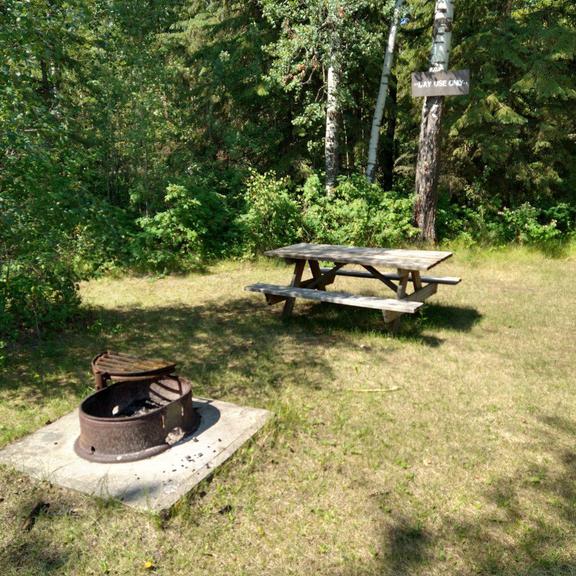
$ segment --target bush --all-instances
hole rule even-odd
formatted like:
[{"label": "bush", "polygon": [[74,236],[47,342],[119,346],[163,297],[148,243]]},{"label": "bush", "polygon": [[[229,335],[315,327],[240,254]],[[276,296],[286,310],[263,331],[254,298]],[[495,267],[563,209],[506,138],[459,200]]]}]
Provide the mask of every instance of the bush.
[{"label": "bush", "polygon": [[9,179],[3,173],[0,182],[0,340],[5,344],[21,335],[32,333],[38,335],[47,331],[60,329],[78,313],[80,301],[78,296],[77,275],[74,268],[73,236],[82,217],[82,197],[73,178],[59,174],[54,164],[35,162],[39,157],[31,154],[29,158],[22,158],[22,175]]},{"label": "bush", "polygon": [[76,224],[71,242],[71,263],[76,274],[82,279],[87,279],[119,270],[123,267],[130,265],[132,255],[131,248],[139,231],[134,221],[134,214],[123,208],[115,206],[104,200],[94,199],[83,210],[80,221]]},{"label": "bush", "polygon": [[513,240],[519,243],[528,244],[543,244],[560,238],[561,234],[556,225],[556,220],[551,220],[545,223],[539,221],[542,211],[534,207],[527,202],[515,209],[511,209],[505,208],[501,213],[503,225],[502,229],[504,240],[507,241]]},{"label": "bush", "polygon": [[363,175],[346,176],[339,178],[338,186],[331,196],[327,196],[319,177],[313,174],[305,183],[302,193],[304,208],[303,221],[306,240],[334,244],[348,244],[368,246],[393,246],[398,245],[415,236],[418,231],[411,225],[413,201],[409,198],[403,197],[395,192],[385,192],[376,184],[369,183]]},{"label": "bush", "polygon": [[499,245],[510,243],[533,245],[544,245],[567,238],[575,229],[574,210],[564,202],[545,209],[537,208],[527,202],[516,208],[500,207],[498,199],[494,199],[493,205],[463,206],[440,201],[437,218],[439,238],[451,240],[465,240],[467,244],[479,243]]},{"label": "bush", "polygon": [[571,206],[568,204],[563,202],[542,210],[542,217],[549,221],[554,221],[558,230],[564,235],[568,235],[571,233],[576,232],[576,206]]},{"label": "bush", "polygon": [[170,184],[167,188],[164,198],[165,209],[151,216],[140,217],[137,221],[141,231],[132,247],[134,261],[139,268],[165,271],[191,268],[212,257],[222,255],[231,244],[234,233],[232,229],[233,222],[226,197],[215,190],[216,184],[208,177],[198,176],[187,181],[187,185]]},{"label": "bush", "polygon": [[245,194],[246,212],[239,217],[238,223],[244,234],[245,250],[248,255],[254,255],[279,246],[293,243],[298,240],[301,234],[301,216],[299,203],[292,196],[290,192],[290,183],[288,178],[277,178],[274,172],[269,172],[262,174],[252,171],[247,181]]},{"label": "bush", "polygon": [[80,300],[75,276],[68,262],[55,258],[55,254],[46,254],[30,260],[14,260],[0,263],[0,339],[13,340],[20,334],[30,332],[38,335],[46,329],[58,329],[64,327],[79,311]]}]

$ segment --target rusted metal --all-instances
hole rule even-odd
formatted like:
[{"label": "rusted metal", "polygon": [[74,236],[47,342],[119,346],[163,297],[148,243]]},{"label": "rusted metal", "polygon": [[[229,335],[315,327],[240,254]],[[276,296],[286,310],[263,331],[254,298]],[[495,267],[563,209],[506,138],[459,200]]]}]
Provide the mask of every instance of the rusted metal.
[{"label": "rusted metal", "polygon": [[100,462],[125,462],[139,460],[162,452],[181,437],[194,431],[199,423],[199,417],[192,405],[192,393],[190,383],[187,379],[172,375],[132,379],[118,381],[97,391],[83,401],[80,407],[80,435],[76,441],[74,448],[78,455],[88,460]]},{"label": "rusted metal", "polygon": [[175,363],[160,359],[153,360],[140,358],[118,352],[108,351],[97,355],[93,359],[91,365],[95,380],[96,391],[106,387],[109,381],[121,381],[139,380],[143,378],[167,376],[175,372],[176,367]]}]

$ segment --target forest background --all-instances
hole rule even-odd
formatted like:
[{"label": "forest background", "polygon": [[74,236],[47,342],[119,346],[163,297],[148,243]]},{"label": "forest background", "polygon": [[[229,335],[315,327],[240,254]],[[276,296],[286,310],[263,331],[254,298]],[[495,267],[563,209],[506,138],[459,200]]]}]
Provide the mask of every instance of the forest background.
[{"label": "forest background", "polygon": [[[414,179],[422,101],[410,96],[410,74],[427,68],[431,44],[434,1],[410,0],[403,9],[380,143],[376,180],[372,185],[364,178],[368,141],[394,3],[369,0],[252,1],[144,0],[4,0],[0,6],[0,348],[21,335],[63,325],[79,311],[77,281],[117,271],[166,272],[191,270],[215,259],[251,257],[270,247],[300,241],[389,246],[404,245],[418,236],[413,224]],[[515,242],[549,246],[571,241],[576,231],[576,5],[570,0],[459,0],[455,5],[451,69],[471,69],[471,95],[446,99],[437,229],[439,241],[482,246]],[[328,193],[323,182],[327,68],[334,47],[329,40],[338,29],[339,87],[338,185]]]}]

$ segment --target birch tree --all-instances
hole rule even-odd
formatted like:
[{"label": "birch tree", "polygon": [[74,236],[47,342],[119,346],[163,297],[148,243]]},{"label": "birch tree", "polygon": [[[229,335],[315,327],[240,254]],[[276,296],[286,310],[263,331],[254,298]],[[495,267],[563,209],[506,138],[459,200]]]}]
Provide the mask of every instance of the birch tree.
[{"label": "birch tree", "polygon": [[[416,195],[416,201],[414,211],[414,219],[417,226],[420,230],[420,240],[436,242],[436,233],[437,187],[439,170],[441,125],[444,106],[444,96],[429,96],[424,99],[421,122],[415,183]],[[433,35],[433,44],[430,62],[430,72],[446,71],[448,67],[452,32],[453,10],[453,0],[436,0],[435,9]]]},{"label": "birch tree", "polygon": [[[272,49],[277,59],[275,63],[277,68],[271,72],[280,72],[283,76],[282,81],[288,91],[301,92],[305,86],[314,87],[316,79],[321,75],[325,100],[323,108],[324,123],[324,139],[323,144],[326,192],[330,195],[336,185],[339,168],[339,141],[341,106],[341,89],[342,67],[344,56],[342,52],[342,28],[347,5],[345,1],[337,0],[316,0],[296,6],[288,3],[275,0],[263,0],[264,14],[274,23],[281,23],[282,35]],[[307,107],[312,114],[319,115],[317,96]],[[299,123],[306,120],[302,119],[295,119]]]},{"label": "birch tree", "polygon": [[328,25],[330,29],[330,41],[326,85],[326,117],[324,150],[326,179],[326,192],[330,195],[336,185],[339,166],[339,115],[340,111],[339,96],[341,49],[340,45],[339,14],[339,8],[337,2],[332,2],[329,8],[328,19]]},{"label": "birch tree", "polygon": [[370,139],[368,149],[368,158],[366,172],[366,176],[370,182],[374,182],[377,160],[377,156],[381,125],[387,97],[389,85],[389,79],[392,67],[398,24],[400,13],[404,0],[396,0],[391,27],[390,28],[386,50],[382,69],[380,85],[372,123]]},{"label": "birch tree", "polygon": [[[381,22],[390,12],[390,0],[376,4],[371,0],[310,0],[306,2],[287,2],[283,0],[259,0],[264,16],[277,32],[277,38],[264,48],[272,58],[268,81],[281,87],[291,95],[294,104],[292,122],[296,134],[307,139],[306,146],[318,167],[322,161],[326,173],[325,187],[328,194],[334,189],[341,164],[339,157],[346,158],[346,167],[354,166],[355,143],[367,141],[363,130],[366,124],[363,110],[371,110],[373,104],[364,99],[363,81],[366,69],[366,61],[370,61],[381,41]],[[352,121],[345,124],[345,118]]]}]

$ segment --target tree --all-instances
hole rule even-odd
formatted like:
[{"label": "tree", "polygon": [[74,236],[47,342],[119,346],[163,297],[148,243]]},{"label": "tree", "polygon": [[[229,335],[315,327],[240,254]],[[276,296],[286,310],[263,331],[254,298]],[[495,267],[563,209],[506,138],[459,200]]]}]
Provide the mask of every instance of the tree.
[{"label": "tree", "polygon": [[260,0],[264,15],[279,34],[265,49],[273,58],[269,76],[270,80],[280,86],[292,97],[294,136],[304,139],[308,152],[306,161],[319,165],[322,158],[326,173],[326,188],[328,192],[335,185],[338,172],[344,162],[348,168],[355,165],[353,156],[364,157],[366,115],[369,99],[365,96],[372,92],[366,88],[373,82],[372,69],[378,64],[374,54],[380,53],[382,24],[389,20],[391,1],[376,6],[369,0],[315,0],[304,3],[295,3],[278,0]]},{"label": "tree", "polygon": [[460,202],[497,210],[503,206],[516,207],[526,202],[545,206],[561,201],[574,203],[576,199],[575,145],[572,135],[576,132],[576,117],[573,113],[576,102],[576,4],[572,2],[541,0],[518,3],[501,0],[495,3],[466,1],[459,4],[458,42],[453,52],[454,61],[465,63],[471,70],[472,88],[469,97],[451,99],[446,118],[448,141],[445,168],[453,183],[453,194],[458,193]]},{"label": "tree", "polygon": [[[421,123],[415,185],[416,191],[416,200],[414,212],[414,219],[417,226],[420,230],[420,239],[427,241],[436,242],[436,217],[438,176],[440,156],[440,145],[441,127],[444,105],[444,96],[430,96],[425,98],[422,110],[422,118]],[[430,72],[446,71],[448,67],[451,44],[453,12],[453,5],[452,0],[437,0],[435,5],[433,44],[430,62]]]},{"label": "tree", "polygon": [[372,123],[370,139],[368,149],[368,157],[366,171],[366,176],[370,182],[374,182],[377,160],[377,156],[380,131],[387,96],[389,88],[389,79],[391,72],[399,18],[400,18],[400,12],[405,0],[396,0],[392,22],[389,33],[382,70],[379,90]]},{"label": "tree", "polygon": [[339,95],[341,71],[341,61],[344,56],[341,52],[340,31],[340,25],[339,21],[343,13],[337,2],[329,2],[327,18],[327,25],[330,29],[326,81],[326,119],[325,142],[324,148],[325,152],[326,192],[330,195],[336,185],[339,166],[338,162],[339,150],[339,120],[340,108]]}]

